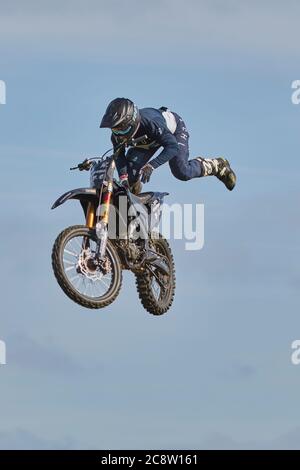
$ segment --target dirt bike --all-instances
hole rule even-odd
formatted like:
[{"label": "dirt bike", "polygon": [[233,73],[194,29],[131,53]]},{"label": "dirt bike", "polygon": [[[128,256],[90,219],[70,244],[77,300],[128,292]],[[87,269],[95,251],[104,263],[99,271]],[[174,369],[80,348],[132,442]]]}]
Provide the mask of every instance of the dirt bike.
[{"label": "dirt bike", "polygon": [[[150,192],[135,194],[128,187],[114,179],[115,161],[120,145],[110,155],[106,155],[114,149],[105,152],[102,156],[86,159],[71,170],[90,170],[90,187],[71,190],[59,197],[51,208],[56,208],[70,199],[78,199],[85,214],[85,224],[68,227],[59,234],[54,244],[52,252],[52,266],[58,283],[67,296],[83,307],[98,309],[110,305],[118,296],[122,282],[122,270],[131,270],[135,276],[137,290],[142,304],[147,311],[154,315],[162,315],[172,306],[175,290],[175,270],[173,256],[168,242],[158,231],[162,202],[168,193]],[[136,145],[146,137],[143,136],[130,142],[131,147]]]}]

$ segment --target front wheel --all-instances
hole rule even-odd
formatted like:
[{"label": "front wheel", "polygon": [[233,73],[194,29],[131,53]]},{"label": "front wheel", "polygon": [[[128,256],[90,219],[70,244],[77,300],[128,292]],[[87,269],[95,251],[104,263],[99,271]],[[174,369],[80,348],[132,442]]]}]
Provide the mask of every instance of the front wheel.
[{"label": "front wheel", "polygon": [[159,238],[151,239],[150,244],[152,249],[161,256],[164,262],[169,267],[169,275],[162,273],[158,268],[153,268],[151,273],[149,270],[145,274],[136,274],[136,284],[138,293],[142,304],[149,313],[155,315],[161,315],[167,312],[171,307],[175,293],[175,286],[176,282],[174,261],[170,246],[165,238],[161,234]]},{"label": "front wheel", "polygon": [[115,300],[119,293],[122,281],[122,273],[118,255],[112,243],[108,239],[105,258],[99,261],[96,255],[97,241],[95,231],[83,226],[71,226],[60,233],[54,244],[52,254],[52,264],[54,273],[58,283],[67,296],[77,303],[87,308],[99,309],[107,306]]}]

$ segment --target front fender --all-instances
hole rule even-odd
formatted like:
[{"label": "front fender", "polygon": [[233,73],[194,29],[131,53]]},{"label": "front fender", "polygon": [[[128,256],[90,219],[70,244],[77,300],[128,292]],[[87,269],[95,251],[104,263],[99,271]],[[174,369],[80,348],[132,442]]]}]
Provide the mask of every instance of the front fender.
[{"label": "front fender", "polygon": [[96,201],[95,200],[97,196],[97,190],[94,188],[79,188],[72,190],[65,193],[58,198],[54,203],[51,208],[51,209],[55,209],[56,208],[65,202],[70,199],[78,199],[82,203],[83,207],[86,206],[87,202],[94,201]]}]

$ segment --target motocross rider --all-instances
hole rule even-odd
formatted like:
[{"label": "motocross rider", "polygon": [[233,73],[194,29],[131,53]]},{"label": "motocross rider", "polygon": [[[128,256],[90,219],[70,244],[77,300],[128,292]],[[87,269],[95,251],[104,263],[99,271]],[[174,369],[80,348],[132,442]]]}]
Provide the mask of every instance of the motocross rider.
[{"label": "motocross rider", "polygon": [[[101,121],[100,128],[110,128],[112,132],[111,139],[115,149],[120,143],[124,143],[117,152],[116,164],[120,180],[126,186],[130,186],[137,194],[141,189],[140,180],[143,184],[149,182],[152,172],[168,161],[172,174],[181,181],[187,181],[194,178],[208,176],[215,176],[222,181],[228,190],[232,191],[236,183],[236,176],[226,158],[207,158],[199,157],[189,160],[189,133],[182,118],[177,114],[164,107],[158,109],[152,108],[145,108],[139,109],[130,99],[122,98],[117,98],[110,102]],[[140,142],[134,147],[129,144],[132,138],[136,139],[145,135],[145,139]],[[155,158],[154,155],[161,146],[162,150]]]}]

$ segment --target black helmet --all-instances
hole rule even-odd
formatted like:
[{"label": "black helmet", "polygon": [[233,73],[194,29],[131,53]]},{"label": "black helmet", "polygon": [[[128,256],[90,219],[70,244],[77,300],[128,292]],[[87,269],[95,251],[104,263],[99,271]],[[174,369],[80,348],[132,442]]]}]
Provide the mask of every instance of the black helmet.
[{"label": "black helmet", "polygon": [[138,108],[131,100],[124,98],[116,98],[109,104],[104,115],[100,124],[100,128],[110,128],[115,135],[126,138],[127,139],[132,137],[135,133],[139,125],[140,121],[140,116]]}]

